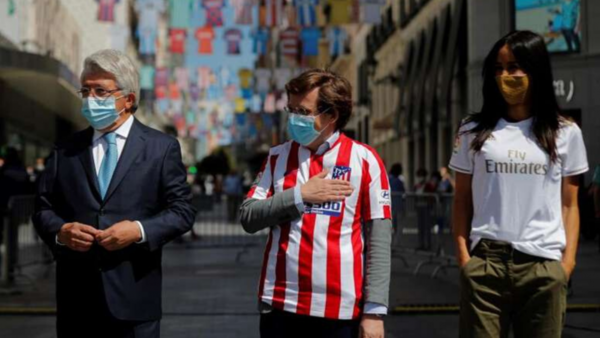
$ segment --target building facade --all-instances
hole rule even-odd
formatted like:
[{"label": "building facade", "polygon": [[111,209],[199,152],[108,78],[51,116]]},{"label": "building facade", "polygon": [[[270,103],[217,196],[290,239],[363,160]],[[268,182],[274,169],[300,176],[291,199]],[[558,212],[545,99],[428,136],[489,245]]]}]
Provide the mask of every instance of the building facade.
[{"label": "building facade", "polygon": [[[399,0],[389,2],[381,11],[381,24],[373,26],[363,25],[353,38],[352,53],[356,70],[355,114],[349,126],[359,140],[370,144],[376,148],[388,166],[398,162],[403,164],[408,188],[414,185],[416,171],[421,167],[432,173],[449,162],[457,128],[464,117],[481,109],[481,72],[484,58],[497,40],[516,28],[516,0]],[[582,127],[591,168],[600,163],[600,138],[592,136],[600,125],[600,119],[595,113],[600,107],[600,98],[593,94],[600,89],[600,24],[593,20],[600,12],[600,1],[581,0],[581,51],[574,53],[551,53],[555,90],[563,111],[574,118]],[[557,6],[561,0],[550,0],[547,4]],[[587,173],[586,182],[591,178],[591,173]]]}]

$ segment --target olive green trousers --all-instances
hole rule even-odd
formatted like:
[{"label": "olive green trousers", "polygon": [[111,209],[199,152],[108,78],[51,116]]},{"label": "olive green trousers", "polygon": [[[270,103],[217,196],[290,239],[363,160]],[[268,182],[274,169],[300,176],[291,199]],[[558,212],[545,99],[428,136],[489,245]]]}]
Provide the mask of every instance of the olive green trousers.
[{"label": "olive green trousers", "polygon": [[514,250],[509,243],[488,240],[484,239],[478,243],[471,256],[471,260],[461,269],[460,278],[461,291],[460,300],[460,338],[508,338],[511,327],[515,338],[549,338],[560,337],[565,319],[566,307],[566,299],[568,279],[560,262],[533,256]]}]

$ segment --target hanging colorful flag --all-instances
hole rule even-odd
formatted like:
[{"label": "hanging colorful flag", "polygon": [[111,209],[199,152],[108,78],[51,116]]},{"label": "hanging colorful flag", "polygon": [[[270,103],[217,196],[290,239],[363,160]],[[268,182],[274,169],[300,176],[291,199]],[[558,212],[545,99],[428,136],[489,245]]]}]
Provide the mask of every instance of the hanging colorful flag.
[{"label": "hanging colorful flag", "polygon": [[297,28],[290,27],[280,33],[281,53],[282,55],[294,58],[298,55],[299,41],[300,34]]},{"label": "hanging colorful flag", "polygon": [[316,7],[320,0],[294,0],[294,5],[295,5],[298,18],[298,22],[300,26],[308,27],[316,25],[317,18],[316,17]]},{"label": "hanging colorful flag", "polygon": [[154,89],[155,82],[154,81],[155,73],[155,69],[153,66],[149,65],[145,65],[141,67],[140,72],[140,89],[145,90],[150,90]]},{"label": "hanging colorful flag", "polygon": [[252,16],[253,7],[258,3],[257,0],[230,0],[231,4],[234,9],[234,20],[235,24],[242,25],[253,25],[253,14]]},{"label": "hanging colorful flag", "polygon": [[198,54],[212,54],[213,50],[212,41],[215,37],[214,29],[210,26],[205,26],[207,27],[197,28],[195,36],[198,41]]},{"label": "hanging colorful flag", "polygon": [[157,29],[160,16],[165,10],[165,8],[163,0],[137,0],[135,4],[135,8],[139,15],[139,27],[144,28],[152,28]]},{"label": "hanging colorful flag", "polygon": [[278,91],[282,91],[285,90],[285,85],[290,81],[292,72],[290,68],[277,68],[274,73],[275,81],[276,86],[275,87]]},{"label": "hanging colorful flag", "polygon": [[250,108],[252,113],[260,113],[262,110],[262,100],[260,95],[256,94],[254,95],[253,95]]},{"label": "hanging colorful flag", "polygon": [[360,22],[363,23],[373,24],[377,24],[381,23],[381,11],[382,7],[386,4],[386,0],[360,0]]},{"label": "hanging colorful flag", "polygon": [[224,38],[227,43],[227,54],[232,55],[240,55],[240,46],[243,36],[242,32],[238,29],[234,28],[229,28],[231,29],[226,30],[224,34]]},{"label": "hanging colorful flag", "polygon": [[218,71],[218,83],[221,88],[224,88],[228,86],[231,82],[231,72],[228,66],[221,66]]},{"label": "hanging colorful flag", "polygon": [[99,6],[98,9],[98,21],[107,22],[114,22],[114,13],[115,5],[121,1],[119,0],[96,0]]},{"label": "hanging colorful flag", "polygon": [[205,24],[207,26],[211,26],[216,27],[223,26],[223,16],[222,9],[224,6],[224,0],[202,0],[206,15],[206,19]]},{"label": "hanging colorful flag", "polygon": [[176,82],[181,91],[186,92],[190,91],[189,90],[189,73],[187,68],[182,67],[178,67],[174,70]]},{"label": "hanging colorful flag", "polygon": [[15,0],[9,0],[8,5],[8,16],[11,16],[15,14],[16,10]]},{"label": "hanging colorful flag", "polygon": [[156,28],[150,27],[141,27],[137,30],[136,34],[140,42],[139,46],[139,50],[140,54],[145,55],[154,55],[156,52],[156,44],[157,32]]},{"label": "hanging colorful flag", "polygon": [[234,101],[236,98],[238,93],[238,89],[236,85],[232,84],[226,87],[224,91],[225,91],[225,96],[226,100],[230,101]]},{"label": "hanging colorful flag", "polygon": [[246,122],[246,114],[240,113],[235,115],[236,123],[236,124],[238,127],[242,127],[245,126]]},{"label": "hanging colorful flag", "polygon": [[238,75],[240,83],[240,88],[245,89],[247,89],[251,87],[252,76],[252,72],[251,70],[246,68],[243,68],[238,71]]},{"label": "hanging colorful flag", "polygon": [[345,46],[348,36],[344,28],[336,27],[331,27],[328,32],[327,35],[330,45],[330,55],[332,56],[345,55]]},{"label": "hanging colorful flag", "polygon": [[167,87],[165,86],[155,86],[155,95],[157,99],[166,99],[167,97]]},{"label": "hanging colorful flag", "polygon": [[158,87],[164,86],[164,87],[168,86],[169,82],[169,69],[165,68],[157,68],[155,74],[155,86]]},{"label": "hanging colorful flag", "polygon": [[192,13],[194,0],[169,0],[170,27],[171,28],[180,28],[178,29],[187,28],[190,26],[190,14]]},{"label": "hanging colorful flag", "polygon": [[199,87],[196,83],[192,83],[190,86],[190,90],[189,91],[191,100],[195,102],[199,100],[200,96],[201,89]]},{"label": "hanging colorful flag", "polygon": [[264,112],[270,114],[275,113],[276,109],[276,99],[274,94],[273,93],[269,93],[266,98],[264,104]]},{"label": "hanging colorful flag", "polygon": [[308,56],[317,56],[319,50],[318,45],[319,47],[319,40],[321,37],[321,28],[303,28],[300,36],[302,41],[302,49],[303,55]]},{"label": "hanging colorful flag", "polygon": [[173,28],[169,30],[170,38],[170,52],[174,54],[185,54],[185,46],[187,31],[186,29]]},{"label": "hanging colorful flag", "polygon": [[208,89],[211,85],[212,81],[212,69],[209,67],[203,66],[198,68],[198,85],[200,89],[204,89],[204,90]]},{"label": "hanging colorful flag", "polygon": [[284,0],[264,0],[264,5],[260,7],[259,15],[260,21],[260,26],[277,27],[281,25]]},{"label": "hanging colorful flag", "polygon": [[329,23],[332,25],[340,25],[347,24],[351,23],[350,17],[351,19],[353,4],[354,0],[327,0],[330,10],[329,11]]},{"label": "hanging colorful flag", "polygon": [[166,114],[169,108],[170,100],[165,98],[158,98],[156,102],[156,108],[159,113],[163,115]]},{"label": "hanging colorful flag", "polygon": [[169,85],[169,98],[172,100],[176,100],[181,99],[181,95],[180,90],[176,83],[175,82],[171,82]]},{"label": "hanging colorful flag", "polygon": [[257,92],[261,94],[266,94],[269,90],[270,92],[270,82],[272,74],[271,70],[269,69],[263,68],[259,68],[255,70],[256,84],[256,88]]},{"label": "hanging colorful flag", "polygon": [[253,39],[253,53],[260,55],[266,55],[268,50],[268,46],[270,39],[270,29],[262,27],[263,28],[258,28],[253,31],[251,35]]}]

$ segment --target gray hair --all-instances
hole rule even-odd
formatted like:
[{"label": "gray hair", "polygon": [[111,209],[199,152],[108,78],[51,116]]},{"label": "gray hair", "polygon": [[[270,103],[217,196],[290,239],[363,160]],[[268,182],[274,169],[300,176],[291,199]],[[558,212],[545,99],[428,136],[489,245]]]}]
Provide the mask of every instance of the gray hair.
[{"label": "gray hair", "polygon": [[140,92],[139,73],[136,67],[130,58],[125,54],[119,51],[110,49],[104,49],[96,52],[86,58],[84,62],[84,68],[81,75],[82,83],[88,75],[101,72],[105,72],[113,75],[116,79],[117,84],[126,94],[135,93],[136,100],[135,105],[137,106],[140,99]]}]

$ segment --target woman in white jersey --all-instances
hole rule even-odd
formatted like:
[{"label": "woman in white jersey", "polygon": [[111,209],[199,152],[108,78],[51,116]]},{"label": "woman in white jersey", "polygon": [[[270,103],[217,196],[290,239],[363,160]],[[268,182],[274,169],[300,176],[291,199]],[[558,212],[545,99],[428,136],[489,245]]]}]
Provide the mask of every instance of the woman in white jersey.
[{"label": "woman in white jersey", "polygon": [[561,115],[554,92],[550,59],[543,38],[533,32],[517,31],[507,35],[496,43],[484,62],[483,74],[483,106],[481,112],[469,116],[461,123],[450,165],[456,172],[456,185],[453,222],[458,262],[461,268],[461,292],[460,337],[507,337],[511,326],[515,337],[540,338],[560,337],[566,309],[566,286],[574,268],[579,230],[579,213],[577,204],[578,176],[589,169],[581,131],[577,125]]}]

